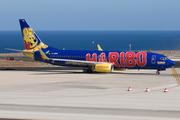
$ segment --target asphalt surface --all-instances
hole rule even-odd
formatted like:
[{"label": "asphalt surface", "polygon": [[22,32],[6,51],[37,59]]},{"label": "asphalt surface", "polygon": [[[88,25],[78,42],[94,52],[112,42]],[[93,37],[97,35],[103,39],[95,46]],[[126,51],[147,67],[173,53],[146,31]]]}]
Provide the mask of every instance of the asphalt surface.
[{"label": "asphalt surface", "polygon": [[5,70],[9,70],[7,71],[11,70],[14,71],[12,70],[17,71],[40,71],[55,70],[81,70],[86,69],[88,68],[78,67],[70,67],[63,66],[59,67],[0,67],[1,72],[2,71]]},{"label": "asphalt surface", "polygon": [[[116,120],[123,119],[127,120],[142,119],[158,119],[169,120],[167,119],[175,120],[180,118],[180,106],[179,101],[180,99],[179,94],[180,88],[177,79],[173,74],[172,69],[167,69],[166,71],[162,71],[160,75],[156,75],[156,70],[131,70],[109,73],[90,73],[92,74],[82,73],[82,70],[67,70],[66,68],[62,68],[62,70],[31,70],[27,71],[21,70],[0,70],[0,82],[1,80],[0,89],[0,120],[5,119],[42,119],[55,120],[59,119],[64,120],[85,120],[83,119],[92,120],[107,120],[112,119]],[[164,88],[168,88],[169,92],[164,94]],[[146,87],[150,88],[150,92],[145,92]],[[127,91],[128,87],[132,87],[132,91]],[[179,73],[180,70],[176,69]]]},{"label": "asphalt surface", "polygon": [[116,116],[123,115],[141,116],[148,117],[150,114],[152,118],[152,116],[159,117],[165,117],[170,119],[171,118],[179,118],[180,116],[179,111],[161,110],[151,110],[145,109],[147,110],[141,109],[136,109],[116,108],[108,108],[90,107],[76,107],[52,106],[47,106],[29,105],[22,105],[4,104],[0,104],[0,109],[6,111],[10,110],[32,112],[37,112],[52,113],[50,112],[57,113],[68,113],[83,114],[87,114],[91,115],[92,114],[97,114],[95,115],[101,114],[106,116],[111,115],[118,115]]}]

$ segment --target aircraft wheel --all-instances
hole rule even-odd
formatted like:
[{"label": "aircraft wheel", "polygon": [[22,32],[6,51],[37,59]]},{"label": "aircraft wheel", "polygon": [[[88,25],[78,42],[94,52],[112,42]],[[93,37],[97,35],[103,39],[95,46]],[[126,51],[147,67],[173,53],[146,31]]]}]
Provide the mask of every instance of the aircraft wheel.
[{"label": "aircraft wheel", "polygon": [[86,73],[91,73],[94,72],[90,69],[83,69],[83,72]]},{"label": "aircraft wheel", "polygon": [[157,69],[156,74],[158,74],[159,76],[160,73]]}]

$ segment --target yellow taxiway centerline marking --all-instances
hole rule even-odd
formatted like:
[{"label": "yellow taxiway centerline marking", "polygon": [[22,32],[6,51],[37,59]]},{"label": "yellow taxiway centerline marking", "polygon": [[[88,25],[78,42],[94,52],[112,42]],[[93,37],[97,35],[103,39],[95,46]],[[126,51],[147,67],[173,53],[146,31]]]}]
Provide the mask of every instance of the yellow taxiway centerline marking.
[{"label": "yellow taxiway centerline marking", "polygon": [[[175,78],[176,78],[178,84],[176,84],[178,85],[173,87],[176,87],[180,85],[179,79],[179,75],[177,70],[173,67],[172,66],[172,70],[174,77]],[[172,86],[171,88],[173,88]]]}]

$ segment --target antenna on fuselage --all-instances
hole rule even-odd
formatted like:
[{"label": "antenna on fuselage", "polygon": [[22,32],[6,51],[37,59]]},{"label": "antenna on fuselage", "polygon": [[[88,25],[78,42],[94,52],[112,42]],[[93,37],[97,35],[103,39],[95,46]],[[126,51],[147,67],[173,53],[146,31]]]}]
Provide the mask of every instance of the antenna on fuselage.
[{"label": "antenna on fuselage", "polygon": [[131,51],[131,44],[129,44],[129,51]]}]

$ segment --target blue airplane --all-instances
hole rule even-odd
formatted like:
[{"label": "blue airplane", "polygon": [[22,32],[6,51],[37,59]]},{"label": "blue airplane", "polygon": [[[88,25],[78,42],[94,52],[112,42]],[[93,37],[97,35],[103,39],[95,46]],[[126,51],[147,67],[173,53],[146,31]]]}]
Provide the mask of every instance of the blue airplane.
[{"label": "blue airplane", "polygon": [[[176,64],[175,63],[175,62],[169,59],[165,56],[164,55],[155,53],[139,51],[140,52],[128,51],[104,51],[101,49],[100,51],[80,50],[60,50],[49,46],[43,43],[41,40],[26,21],[25,19],[20,19],[19,22],[20,22],[21,30],[24,41],[25,50],[7,49],[10,50],[22,52],[23,52],[24,55],[33,59],[34,60],[44,62],[55,65],[64,66],[78,66],[87,68],[85,72],[111,72],[114,70],[121,70],[125,68],[132,69],[155,69],[157,70],[156,74],[160,74],[159,70],[160,71],[166,70],[166,68],[170,67]],[[100,49],[100,46],[97,47]]]}]

